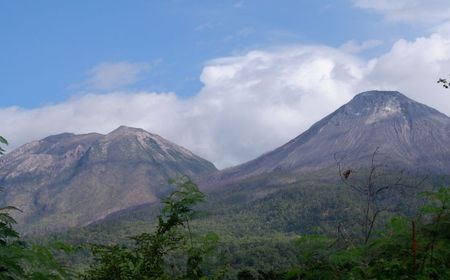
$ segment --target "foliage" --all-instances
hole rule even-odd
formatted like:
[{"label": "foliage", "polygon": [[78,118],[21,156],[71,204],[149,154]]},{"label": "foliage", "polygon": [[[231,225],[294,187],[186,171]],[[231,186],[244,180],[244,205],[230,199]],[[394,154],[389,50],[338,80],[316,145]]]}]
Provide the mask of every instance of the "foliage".
[{"label": "foliage", "polygon": [[[0,144],[3,144],[8,145],[8,142],[4,137],[0,136]],[[5,149],[0,146],[0,155],[3,155],[5,153]]]},{"label": "foliage", "polygon": [[[0,279],[67,279],[71,276],[69,272],[62,268],[55,259],[50,249],[44,246],[32,245],[28,244],[22,240],[19,234],[13,227],[16,222],[9,212],[12,211],[21,211],[13,206],[0,207]],[[0,143],[7,144],[6,140],[0,136]],[[3,154],[4,149],[0,148],[0,154]]]},{"label": "foliage", "polygon": [[[380,217],[387,212],[392,211],[399,201],[392,201],[396,197],[410,195],[416,193],[419,186],[423,184],[427,177],[425,176],[421,177],[417,180],[411,181],[410,176],[405,176],[404,171],[398,171],[393,174],[394,167],[389,167],[385,164],[377,163],[376,157],[379,153],[379,148],[376,148],[372,154],[369,166],[358,170],[348,168],[344,171],[342,168],[342,163],[335,158],[338,167],[339,175],[343,184],[356,194],[358,203],[353,211],[355,213],[350,221],[341,221],[338,230],[340,237],[350,242],[358,241],[367,244],[372,237],[379,224]],[[345,232],[345,227],[349,227],[349,223],[355,229],[359,229],[355,232]]]},{"label": "foliage", "polygon": [[[210,255],[208,259],[214,257],[218,260],[205,268],[208,272],[223,268],[224,264],[229,264],[228,268],[227,279],[236,279],[240,271],[249,270],[256,278],[264,274],[283,272],[296,265],[301,257],[298,253],[295,240],[298,235],[307,236],[312,234],[326,237],[336,231],[336,226],[341,221],[347,221],[354,217],[358,202],[358,196],[349,189],[334,183],[301,183],[267,188],[235,190],[230,190],[230,194],[209,194],[206,202],[196,206],[196,214],[189,222],[193,234],[200,236],[205,235],[209,232],[218,232],[221,237],[217,245],[217,250],[226,253],[226,259],[216,254]],[[154,205],[130,212],[126,212],[100,223],[81,229],[76,229],[66,233],[53,235],[49,241],[61,240],[74,244],[81,244],[87,242],[106,244],[115,243],[125,245],[130,248],[135,244],[124,236],[137,235],[157,227],[157,213],[162,209],[158,206]],[[396,209],[396,213],[407,213],[409,208],[418,208],[412,200],[408,199]],[[83,266],[89,262],[89,257],[85,256],[73,261]],[[380,223],[388,221],[387,217],[381,216]]]},{"label": "foliage", "polygon": [[450,188],[443,188],[438,191],[426,193],[431,202],[421,210],[421,214],[413,220],[399,217],[392,219],[388,229],[382,232],[375,238],[366,244],[360,244],[353,246],[344,245],[337,240],[327,239],[325,237],[309,236],[301,238],[298,243],[302,258],[300,266],[294,271],[289,272],[302,279],[450,279]]},{"label": "foliage", "polygon": [[443,78],[439,78],[439,80],[437,82],[438,84],[441,83],[443,87],[447,89],[450,88],[450,81],[446,80],[448,79]]},{"label": "foliage", "polygon": [[[279,190],[273,191],[262,198],[255,199],[255,192],[248,190],[238,195],[246,198],[229,197],[236,203],[223,203],[224,198],[214,194],[208,194],[208,200],[196,207],[196,214],[189,222],[192,234],[198,236],[203,236],[211,232],[220,233],[220,239],[217,243],[217,251],[222,252],[226,257],[215,254],[207,259],[214,257],[216,266],[208,265],[208,271],[222,269],[225,264],[229,264],[228,269],[228,275],[231,279],[235,279],[238,272],[244,269],[249,269],[256,272],[283,271],[297,263],[295,237],[299,234],[322,233],[333,230],[337,218],[341,219],[342,209],[351,207],[353,199],[344,189],[332,186],[315,184],[309,185],[295,184],[283,188],[276,186]],[[97,224],[63,233],[54,234],[46,239],[50,243],[58,240],[72,244],[82,244],[87,242],[101,244],[117,243],[130,247],[134,246],[134,240],[130,240],[128,236],[139,235],[157,227],[158,220],[156,214],[163,208],[158,205],[153,205],[146,208],[140,208],[131,212],[126,212]],[[86,253],[68,261],[76,264],[80,267],[89,262],[89,257]]]},{"label": "foliage", "polygon": [[[340,234],[334,235],[332,225],[351,218],[357,196],[346,188],[315,185],[292,186],[278,191],[271,191],[260,199],[232,197],[240,203],[221,209],[220,199],[213,196],[209,197],[210,202],[193,208],[204,196],[189,195],[197,192],[196,188],[183,188],[181,183],[178,191],[164,201],[164,205],[154,227],[149,223],[140,225],[139,232],[146,226],[154,229],[150,235],[147,230],[126,242],[105,246],[94,246],[96,261],[84,275],[84,279],[213,279],[218,276],[227,279],[410,279],[446,279],[449,275],[450,252],[449,223],[449,189],[445,188],[439,191],[424,192],[424,197],[430,201],[416,216],[409,215],[392,218],[386,227],[379,227],[368,242],[343,240]],[[137,215],[124,214],[121,224],[116,220],[107,224],[100,224],[94,227],[98,233],[106,230],[112,233],[100,239],[109,241],[117,229],[129,228],[145,213],[152,214],[159,208],[150,208]],[[412,220],[416,226],[416,252],[412,248]],[[399,208],[417,208],[417,205],[408,200]],[[222,238],[219,242],[216,236],[207,234],[211,230],[221,233]],[[144,256],[153,273],[144,270]],[[313,225],[321,225],[315,231]],[[83,231],[87,236],[93,232]],[[301,238],[295,238],[296,234],[301,234]],[[219,252],[226,252],[226,258]],[[380,224],[387,219],[379,219]]]},{"label": "foliage", "polygon": [[[96,257],[96,261],[84,275],[83,279],[203,279],[207,277],[204,269],[205,257],[215,249],[218,239],[217,235],[210,233],[200,238],[195,236],[191,231],[190,222],[195,213],[193,206],[204,200],[204,195],[190,179],[185,177],[176,182],[179,188],[163,201],[164,206],[158,220],[157,226],[153,233],[143,233],[131,238],[134,242],[134,246],[115,245],[103,246],[97,245],[93,247],[93,252]],[[185,259],[185,264],[180,264],[179,259]]]}]

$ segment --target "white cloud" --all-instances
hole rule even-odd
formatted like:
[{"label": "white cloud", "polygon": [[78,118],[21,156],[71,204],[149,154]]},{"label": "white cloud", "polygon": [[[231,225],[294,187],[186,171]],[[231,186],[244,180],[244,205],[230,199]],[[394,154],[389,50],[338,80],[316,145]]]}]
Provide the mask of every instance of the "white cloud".
[{"label": "white cloud", "polygon": [[210,150],[206,153],[222,167],[255,157],[268,150],[282,144],[337,107],[350,99],[354,82],[358,81],[363,75],[364,68],[360,60],[329,48],[316,46],[299,46],[266,52],[262,51],[254,51],[242,56],[225,58],[210,61],[203,70],[201,80],[205,85],[201,92],[192,100],[194,122],[201,124],[194,133],[199,136],[193,151],[207,146]]},{"label": "white cloud", "polygon": [[435,83],[437,79],[450,73],[450,39],[441,33],[411,41],[400,40],[385,54],[367,61],[341,50],[322,46],[294,46],[264,51],[252,51],[242,55],[211,60],[205,65],[200,78],[205,85],[198,94],[188,99],[180,99],[174,93],[118,92],[103,95],[89,94],[73,98],[62,103],[29,110],[13,107],[0,109],[0,118],[2,122],[2,135],[6,136],[14,146],[52,134],[69,131],[77,133],[96,132],[106,133],[123,124],[142,128],[160,135],[183,146],[223,167],[249,160],[282,144],[301,133],[311,125],[346,102],[355,94],[364,90],[377,89],[398,90],[417,100],[450,114],[450,94]]},{"label": "white cloud", "polygon": [[149,65],[144,63],[132,63],[125,61],[119,62],[108,62],[102,63],[93,67],[89,72],[90,77],[86,83],[89,88],[101,90],[113,90],[121,88],[133,84],[138,81],[140,77],[145,71],[149,69]]},{"label": "white cloud", "polygon": [[373,69],[366,79],[373,85],[381,89],[392,89],[402,91],[406,93],[412,98],[429,105],[449,115],[450,115],[450,92],[445,91],[435,83],[439,77],[446,77],[450,72],[450,38],[442,36],[438,34],[434,34],[430,36],[418,38],[413,41],[398,40],[389,52],[373,60]]},{"label": "white cloud", "polygon": [[160,132],[163,125],[159,119],[171,119],[176,112],[178,100],[174,93],[139,93],[127,94],[118,92],[102,95],[89,94],[69,100],[63,103],[27,110],[15,107],[0,109],[0,116],[3,120],[4,128],[2,132],[10,141],[13,146],[35,139],[39,139],[55,133],[66,132],[82,133],[87,132],[95,132],[106,133],[116,128],[121,124],[127,124],[154,128]]},{"label": "white cloud", "polygon": [[450,4],[448,0],[353,0],[354,4],[358,7],[375,11],[384,15],[387,20],[391,21],[412,23],[416,22],[428,24],[435,24],[450,20]]}]

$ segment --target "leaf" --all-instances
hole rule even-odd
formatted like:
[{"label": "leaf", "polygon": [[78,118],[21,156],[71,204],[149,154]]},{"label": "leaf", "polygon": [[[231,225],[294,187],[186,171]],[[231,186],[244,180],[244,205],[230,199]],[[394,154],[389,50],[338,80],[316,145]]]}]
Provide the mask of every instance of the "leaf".
[{"label": "leaf", "polygon": [[14,210],[17,211],[22,212],[21,210],[13,206],[6,206],[4,207],[0,207],[0,211],[10,210]]},{"label": "leaf", "polygon": [[0,143],[3,144],[8,145],[8,142],[4,137],[0,136]]}]

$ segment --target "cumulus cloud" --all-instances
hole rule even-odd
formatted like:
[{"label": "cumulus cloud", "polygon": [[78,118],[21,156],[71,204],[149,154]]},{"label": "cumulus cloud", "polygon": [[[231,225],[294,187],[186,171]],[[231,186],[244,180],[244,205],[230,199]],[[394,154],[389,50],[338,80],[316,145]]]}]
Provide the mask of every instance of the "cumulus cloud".
[{"label": "cumulus cloud", "polygon": [[360,60],[330,48],[315,46],[300,46],[270,51],[254,51],[241,56],[218,59],[211,61],[204,67],[201,78],[205,88],[192,100],[192,118],[199,126],[194,128],[195,134],[200,136],[195,142],[198,146],[192,149],[196,150],[206,146],[210,150],[203,154],[209,154],[219,166],[226,166],[240,162],[244,159],[250,159],[289,140],[324,115],[351,98],[353,84],[363,76],[364,68]]},{"label": "cumulus cloud", "polygon": [[406,93],[412,98],[429,105],[449,115],[450,115],[450,93],[447,92],[436,86],[436,82],[439,77],[446,77],[450,72],[450,37],[444,37],[438,34],[434,34],[430,36],[418,38],[414,41],[398,40],[389,52],[373,60],[373,68],[367,78],[368,82],[380,89],[392,89],[402,91]]},{"label": "cumulus cloud", "polygon": [[100,90],[113,90],[121,88],[133,84],[138,81],[140,77],[145,71],[149,69],[149,65],[144,63],[132,63],[125,61],[119,62],[106,62],[95,66],[91,69],[89,71],[90,78],[87,80],[86,85],[90,88]]},{"label": "cumulus cloud", "polygon": [[173,93],[130,92],[122,91],[101,95],[92,93],[76,97],[64,102],[30,110],[13,107],[0,109],[0,118],[2,122],[2,135],[8,136],[13,147],[31,140],[66,131],[78,133],[95,132],[107,133],[122,124],[146,129],[188,148],[199,155],[214,162],[220,168],[243,162],[275,148],[296,136],[320,119],[351,99],[358,92],[375,89],[398,90],[417,100],[450,114],[450,94],[436,84],[437,78],[450,72],[450,38],[440,34],[434,34],[411,41],[398,40],[386,54],[366,60],[342,50],[323,46],[309,46],[301,45],[262,51],[251,51],[242,55],[215,59],[206,63],[200,77],[204,85],[200,92],[188,99],[180,99]]},{"label": "cumulus cloud", "polygon": [[353,3],[358,7],[375,11],[384,15],[387,20],[392,21],[399,21],[412,23],[417,22],[429,24],[435,24],[450,20],[450,6],[448,0],[394,0],[353,0]]}]

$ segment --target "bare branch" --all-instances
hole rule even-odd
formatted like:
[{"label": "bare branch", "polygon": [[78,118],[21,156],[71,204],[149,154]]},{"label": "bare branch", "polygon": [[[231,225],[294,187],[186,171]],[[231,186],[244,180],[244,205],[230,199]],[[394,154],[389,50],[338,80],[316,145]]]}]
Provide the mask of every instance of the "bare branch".
[{"label": "bare branch", "polygon": [[[391,199],[385,195],[393,192],[402,192],[405,190],[415,188],[424,183],[427,178],[426,176],[422,178],[414,184],[411,184],[409,179],[404,170],[397,172],[383,172],[390,167],[386,164],[377,164],[377,158],[380,152],[380,148],[378,146],[370,156],[369,166],[364,172],[365,176],[358,180],[358,176],[353,176],[356,172],[351,168],[343,168],[342,161],[338,160],[335,153],[334,157],[338,170],[339,176],[344,185],[348,186],[360,196],[361,206],[361,216],[352,219],[361,229],[363,242],[366,244],[370,241],[377,223],[380,214],[391,209],[387,207],[381,207],[384,199]],[[395,205],[390,206],[393,209]]]}]

